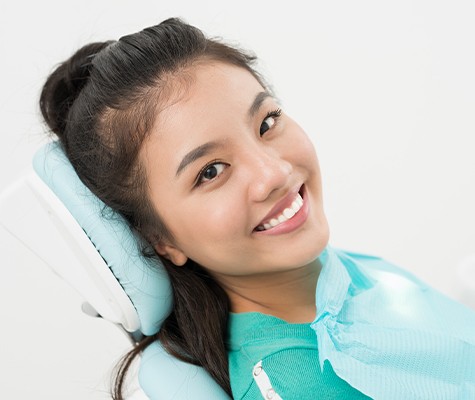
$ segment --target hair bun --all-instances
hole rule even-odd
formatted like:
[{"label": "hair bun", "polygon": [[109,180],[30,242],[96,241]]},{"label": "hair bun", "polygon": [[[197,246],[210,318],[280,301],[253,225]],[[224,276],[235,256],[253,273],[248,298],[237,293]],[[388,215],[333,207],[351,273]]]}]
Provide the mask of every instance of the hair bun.
[{"label": "hair bun", "polygon": [[42,115],[50,129],[60,137],[62,136],[65,130],[69,111],[72,105],[87,82],[92,68],[92,62],[96,54],[108,46],[112,42],[99,42],[88,44],[81,48],[70,58],[58,66],[48,78],[42,90],[40,98],[40,107]]}]

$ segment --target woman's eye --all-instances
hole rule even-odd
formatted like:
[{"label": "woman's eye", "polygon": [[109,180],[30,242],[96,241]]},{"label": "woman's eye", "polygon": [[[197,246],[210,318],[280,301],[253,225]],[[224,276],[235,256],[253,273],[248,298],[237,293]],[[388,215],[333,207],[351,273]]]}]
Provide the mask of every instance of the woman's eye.
[{"label": "woman's eye", "polygon": [[215,163],[207,165],[200,173],[198,177],[197,184],[198,185],[211,181],[216,178],[224,171],[227,166],[227,164],[220,162],[215,162]]},{"label": "woman's eye", "polygon": [[260,127],[260,134],[261,136],[265,133],[275,124],[275,120],[274,117],[267,117],[262,123]]},{"label": "woman's eye", "polygon": [[276,124],[277,120],[281,115],[283,110],[279,109],[268,113],[265,118],[261,124],[260,128],[260,132],[259,132],[261,136],[263,135],[269,130]]}]

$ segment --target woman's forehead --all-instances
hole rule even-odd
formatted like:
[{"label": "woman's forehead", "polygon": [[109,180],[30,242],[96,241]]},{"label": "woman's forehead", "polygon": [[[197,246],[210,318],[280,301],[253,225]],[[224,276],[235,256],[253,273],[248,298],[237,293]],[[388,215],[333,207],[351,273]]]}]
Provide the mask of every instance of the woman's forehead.
[{"label": "woman's forehead", "polygon": [[214,61],[202,61],[186,71],[185,76],[180,78],[178,83],[179,85],[177,93],[180,96],[175,98],[174,104],[181,103],[192,102],[194,106],[198,104],[203,103],[209,106],[215,101],[219,104],[222,102],[245,101],[251,101],[257,92],[263,90],[262,86],[252,74],[246,69],[226,63]]},{"label": "woman's forehead", "polygon": [[247,116],[250,108],[255,109],[253,105],[259,93],[265,93],[265,97],[271,97],[252,74],[243,68],[223,63],[212,62],[200,64],[195,66],[173,82],[168,82],[170,94],[164,105],[158,107],[154,130],[159,137],[163,133],[202,128],[206,129],[219,122],[221,117],[226,118],[233,116],[242,118]]}]

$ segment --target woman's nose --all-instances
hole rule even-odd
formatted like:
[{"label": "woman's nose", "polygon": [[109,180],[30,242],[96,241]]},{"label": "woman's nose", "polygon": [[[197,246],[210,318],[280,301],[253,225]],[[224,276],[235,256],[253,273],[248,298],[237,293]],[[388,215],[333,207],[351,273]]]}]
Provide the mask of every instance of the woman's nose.
[{"label": "woman's nose", "polygon": [[266,200],[273,192],[289,186],[289,179],[292,173],[292,164],[280,156],[280,155],[273,152],[260,151],[253,154],[250,172],[249,196],[252,201],[260,202]]}]

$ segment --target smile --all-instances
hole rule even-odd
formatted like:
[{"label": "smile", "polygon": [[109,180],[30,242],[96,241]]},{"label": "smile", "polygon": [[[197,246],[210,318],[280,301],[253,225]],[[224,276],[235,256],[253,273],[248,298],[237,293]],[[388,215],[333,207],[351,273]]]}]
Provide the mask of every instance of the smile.
[{"label": "smile", "polygon": [[279,214],[273,216],[263,223],[259,225],[254,229],[257,231],[265,231],[276,227],[288,221],[294,217],[300,210],[304,204],[304,201],[300,193],[296,193],[295,197],[291,204],[286,208]]}]

